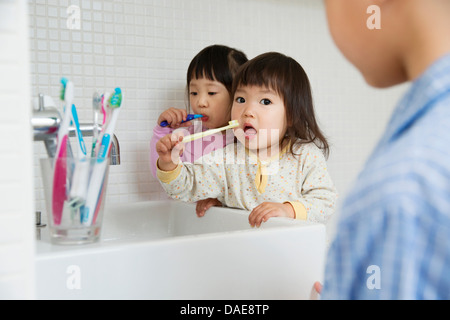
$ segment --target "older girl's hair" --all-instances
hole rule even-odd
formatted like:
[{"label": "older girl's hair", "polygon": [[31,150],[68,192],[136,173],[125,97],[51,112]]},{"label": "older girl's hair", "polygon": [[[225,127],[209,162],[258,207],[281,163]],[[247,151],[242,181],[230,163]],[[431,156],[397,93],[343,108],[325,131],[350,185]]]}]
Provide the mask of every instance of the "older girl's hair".
[{"label": "older girl's hair", "polygon": [[326,158],[329,156],[329,144],[320,129],[316,121],[311,89],[309,80],[304,70],[298,62],[291,58],[279,53],[273,52],[269,52],[261,55],[249,61],[242,66],[236,76],[233,83],[232,92],[233,97],[238,88],[244,86],[253,86],[264,87],[275,91],[283,100],[286,111],[287,129],[285,137],[283,137],[282,144],[290,142],[291,146],[291,153],[294,154],[294,147],[299,144],[315,143],[323,152]]},{"label": "older girl's hair", "polygon": [[189,66],[187,73],[187,89],[192,79],[196,79],[205,78],[213,81],[217,81],[223,84],[231,95],[232,85],[233,79],[240,67],[241,66],[248,61],[246,55],[242,52],[236,49],[221,45],[213,45],[203,49],[194,57]]}]

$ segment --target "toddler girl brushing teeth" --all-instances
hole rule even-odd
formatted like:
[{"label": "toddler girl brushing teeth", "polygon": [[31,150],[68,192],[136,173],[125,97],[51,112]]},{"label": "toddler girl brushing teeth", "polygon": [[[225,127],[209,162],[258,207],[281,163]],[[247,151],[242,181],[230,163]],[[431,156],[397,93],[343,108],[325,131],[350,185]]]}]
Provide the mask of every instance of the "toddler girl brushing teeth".
[{"label": "toddler girl brushing teeth", "polygon": [[[189,97],[189,110],[174,108],[166,109],[158,118],[151,141],[150,165],[152,174],[156,177],[156,163],[158,156],[156,149],[156,144],[161,138],[179,128],[183,128],[190,133],[221,127],[230,121],[230,113],[232,102],[231,90],[233,78],[240,66],[249,60],[244,53],[236,49],[220,45],[212,45],[201,50],[191,61],[187,71],[187,90]],[[227,144],[234,141],[234,137],[229,138],[220,134],[187,144],[182,157],[183,161],[193,162],[198,158],[216,149],[222,148]],[[202,116],[197,127],[191,121],[187,121],[188,111]],[[167,122],[166,126],[161,126],[162,122]]]},{"label": "toddler girl brushing teeth", "polygon": [[[240,66],[248,61],[245,53],[233,48],[221,45],[212,45],[201,50],[191,61],[187,71],[187,90],[189,97],[189,110],[173,108],[168,109],[161,114],[153,131],[153,136],[150,143],[150,167],[152,174],[156,178],[156,163],[158,156],[156,149],[156,144],[161,138],[179,128],[183,127],[185,131],[191,133],[200,132],[204,130],[218,128],[230,120],[230,111],[232,103],[231,91],[233,78]],[[214,150],[223,148],[227,144],[234,142],[233,134],[226,135],[218,134],[186,144],[181,159],[186,162],[193,162],[200,157]],[[218,206],[222,205],[216,198],[202,200],[197,202],[197,215],[202,216],[206,210],[212,206]],[[202,116],[199,121],[193,125],[191,121],[187,121],[188,111]],[[161,126],[162,122],[166,122],[166,126]]]},{"label": "toddler girl brushing teeth", "polygon": [[272,217],[286,217],[325,223],[334,211],[337,195],[336,190],[327,170],[325,155],[328,155],[328,144],[316,123],[309,80],[302,67],[293,59],[278,53],[266,53],[251,60],[242,66],[234,79],[232,92],[234,99],[230,119],[239,121],[239,127],[233,129],[238,142],[204,156],[193,163],[179,162],[179,155],[182,145],[176,136],[168,135],[164,137],[157,143],[156,148],[159,155],[157,175],[163,187],[172,198],[190,202],[208,198],[216,198],[227,206],[251,211],[249,218],[250,225],[258,227]]}]

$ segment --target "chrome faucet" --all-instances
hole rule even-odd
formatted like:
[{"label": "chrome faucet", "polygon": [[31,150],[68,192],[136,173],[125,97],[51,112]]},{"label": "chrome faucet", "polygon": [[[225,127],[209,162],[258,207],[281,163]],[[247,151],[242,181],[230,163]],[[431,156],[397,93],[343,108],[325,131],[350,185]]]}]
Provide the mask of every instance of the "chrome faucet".
[{"label": "chrome faucet", "polygon": [[[56,153],[57,141],[57,134],[61,121],[61,116],[58,110],[53,107],[44,107],[44,95],[39,94],[39,110],[33,110],[33,114],[31,119],[31,123],[33,130],[34,141],[43,141],[45,145],[47,153],[50,158],[54,158]],[[110,165],[120,165],[120,149],[119,142],[115,134],[113,134],[110,158]],[[94,124],[80,124],[80,129],[84,137],[92,137],[94,130]],[[69,130],[69,137],[76,137],[75,128],[71,127]],[[72,150],[68,150],[69,154]]]}]

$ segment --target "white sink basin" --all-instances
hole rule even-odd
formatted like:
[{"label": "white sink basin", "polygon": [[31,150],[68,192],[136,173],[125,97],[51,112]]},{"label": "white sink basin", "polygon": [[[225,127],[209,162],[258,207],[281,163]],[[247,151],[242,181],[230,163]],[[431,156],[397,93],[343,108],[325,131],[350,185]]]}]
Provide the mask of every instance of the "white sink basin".
[{"label": "white sink basin", "polygon": [[249,227],[247,211],[224,208],[211,208],[203,218],[198,218],[195,213],[195,205],[172,201],[154,201],[105,208],[104,224],[100,243],[80,246],[58,246],[50,244],[46,236],[46,230],[42,230],[42,240],[37,241],[36,269],[37,299],[310,299],[314,281],[322,281],[326,246],[326,235],[325,226],[281,218],[272,218],[259,229]]}]

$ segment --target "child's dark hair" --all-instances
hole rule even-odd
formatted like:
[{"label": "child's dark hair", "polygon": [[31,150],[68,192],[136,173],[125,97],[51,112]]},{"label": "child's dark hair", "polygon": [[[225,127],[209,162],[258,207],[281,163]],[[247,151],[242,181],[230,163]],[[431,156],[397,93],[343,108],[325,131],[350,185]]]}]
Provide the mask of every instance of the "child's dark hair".
[{"label": "child's dark hair", "polygon": [[327,141],[316,122],[311,89],[309,80],[304,70],[298,62],[291,58],[279,53],[273,52],[269,52],[256,57],[243,65],[235,77],[232,92],[233,96],[238,88],[244,86],[252,86],[265,87],[274,91],[283,98],[286,111],[287,129],[286,134],[282,141],[282,146],[289,141],[291,144],[291,153],[294,154],[294,147],[298,144],[315,143],[323,152],[327,158],[329,154],[329,146]]},{"label": "child's dark hair", "polygon": [[223,84],[231,95],[233,79],[239,68],[242,65],[248,61],[248,59],[244,53],[236,49],[221,45],[213,45],[205,48],[194,57],[189,66],[187,73],[187,89],[192,79],[206,78],[213,81],[217,81]]}]

